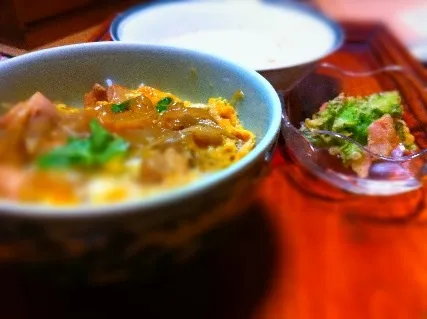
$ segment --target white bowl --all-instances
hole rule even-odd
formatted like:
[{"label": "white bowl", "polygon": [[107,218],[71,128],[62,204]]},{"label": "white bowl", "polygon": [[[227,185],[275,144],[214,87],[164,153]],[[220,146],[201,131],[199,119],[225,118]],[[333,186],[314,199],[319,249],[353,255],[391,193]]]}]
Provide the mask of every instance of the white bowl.
[{"label": "white bowl", "polygon": [[341,46],[343,39],[343,34],[340,26],[320,13],[306,6],[293,4],[266,4],[259,1],[254,2],[246,1],[199,2],[187,1],[144,4],[130,8],[115,19],[110,28],[111,38],[116,41],[137,42],[193,49],[231,59],[249,68],[264,72],[287,68],[293,68],[312,63],[331,53]]}]

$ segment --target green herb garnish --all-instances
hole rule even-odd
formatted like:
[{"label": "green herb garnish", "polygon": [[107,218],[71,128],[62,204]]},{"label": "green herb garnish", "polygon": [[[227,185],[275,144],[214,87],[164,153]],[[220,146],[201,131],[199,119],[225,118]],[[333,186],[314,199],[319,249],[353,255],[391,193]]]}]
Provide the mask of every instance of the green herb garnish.
[{"label": "green herb garnish", "polygon": [[166,111],[168,107],[172,102],[173,101],[172,98],[168,97],[166,97],[162,99],[157,103],[156,108],[159,113]]},{"label": "green herb garnish", "polygon": [[37,159],[37,167],[44,169],[77,167],[84,168],[92,168],[101,166],[105,164],[115,157],[122,156],[127,152],[129,145],[126,141],[113,135],[105,129],[95,119],[90,122],[91,135],[87,138],[80,138],[70,137],[66,145],[56,148],[49,152],[43,155]]},{"label": "green herb garnish", "polygon": [[130,105],[130,100],[128,100],[118,104],[112,104],[111,110],[115,113],[120,113],[125,111],[129,109]]}]

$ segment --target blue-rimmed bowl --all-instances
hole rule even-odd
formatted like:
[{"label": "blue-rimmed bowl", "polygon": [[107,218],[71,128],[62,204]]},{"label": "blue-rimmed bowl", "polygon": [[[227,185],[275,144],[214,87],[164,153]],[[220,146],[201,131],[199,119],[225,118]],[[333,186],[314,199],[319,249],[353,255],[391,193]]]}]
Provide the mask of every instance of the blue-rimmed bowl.
[{"label": "blue-rimmed bowl", "polygon": [[172,92],[181,97],[196,102],[206,102],[210,96],[232,97],[237,89],[246,93],[237,110],[242,123],[257,135],[256,147],[240,161],[225,169],[185,186],[144,199],[104,206],[54,207],[0,201],[0,252],[0,262],[24,269],[47,274],[47,277],[94,282],[111,282],[145,275],[149,270],[157,268],[160,260],[172,261],[203,247],[203,237],[233,218],[249,203],[249,194],[268,163],[279,132],[281,113],[281,105],[275,90],[264,78],[257,73],[227,60],[190,50],[149,45],[104,42],[72,45],[34,52],[0,63],[0,95],[2,102],[14,103],[27,98],[38,90],[51,99],[74,105],[82,104],[83,95],[96,82],[103,84],[107,79],[129,87],[136,87],[142,83]]},{"label": "blue-rimmed bowl", "polygon": [[337,50],[343,43],[344,35],[340,25],[322,13],[310,6],[282,1],[271,3],[263,1],[189,1],[153,1],[132,7],[117,16],[110,26],[110,35],[114,41],[145,43],[195,49],[231,59],[259,72],[265,77],[278,89],[287,90],[306,75],[317,61]]}]

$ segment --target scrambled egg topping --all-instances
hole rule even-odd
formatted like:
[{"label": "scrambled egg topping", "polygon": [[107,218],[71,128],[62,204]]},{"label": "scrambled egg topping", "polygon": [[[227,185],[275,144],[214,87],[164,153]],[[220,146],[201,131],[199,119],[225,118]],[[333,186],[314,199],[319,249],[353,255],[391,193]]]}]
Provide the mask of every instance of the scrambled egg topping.
[{"label": "scrambled egg topping", "polygon": [[[176,95],[148,86],[142,86],[133,90],[117,85],[106,88],[96,84],[85,96],[83,109],[60,103],[53,103],[38,92],[27,101],[19,103],[0,118],[0,133],[14,134],[24,148],[11,148],[9,141],[0,139],[0,151],[3,146],[11,149],[10,156],[0,160],[0,177],[14,175],[15,185],[0,183],[0,198],[57,205],[98,204],[117,202],[144,197],[187,184],[205,175],[225,168],[238,161],[254,148],[256,138],[252,132],[244,128],[233,105],[244,97],[242,92],[237,92],[230,100],[220,97],[211,97],[204,103],[182,100]],[[17,114],[28,124],[24,129],[17,118]],[[43,130],[35,124],[40,122],[48,129]]]}]

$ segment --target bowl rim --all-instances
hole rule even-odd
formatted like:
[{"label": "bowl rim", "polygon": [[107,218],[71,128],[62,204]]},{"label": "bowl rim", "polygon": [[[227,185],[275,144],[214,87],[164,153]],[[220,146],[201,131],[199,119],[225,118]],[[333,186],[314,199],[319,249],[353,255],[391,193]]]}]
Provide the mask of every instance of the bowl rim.
[{"label": "bowl rim", "polygon": [[58,54],[65,54],[72,57],[74,53],[89,52],[106,49],[111,49],[117,52],[130,50],[137,51],[149,50],[174,54],[181,54],[189,56],[194,56],[211,61],[215,64],[221,64],[227,67],[248,75],[250,80],[260,85],[266,96],[268,105],[271,109],[271,121],[264,137],[257,142],[253,150],[237,162],[224,169],[185,185],[144,198],[139,198],[113,204],[65,206],[58,206],[43,204],[24,203],[12,201],[0,200],[0,216],[7,215],[36,218],[88,218],[121,215],[138,210],[142,212],[180,201],[190,196],[204,192],[227,180],[247,168],[268,150],[273,145],[279,134],[281,124],[282,108],[278,94],[271,84],[257,72],[240,65],[234,61],[189,49],[168,47],[149,44],[114,42],[95,42],[91,43],[82,43],[62,46],[30,52],[6,61],[0,64],[0,74],[3,69],[12,68],[30,62],[45,60]]},{"label": "bowl rim", "polygon": [[[341,25],[325,14],[308,5],[291,2],[286,2],[278,4],[266,3],[251,3],[244,4],[247,5],[263,7],[278,8],[292,10],[314,18],[328,26],[333,34],[335,39],[329,50],[315,58],[284,66],[275,66],[255,69],[257,71],[262,72],[278,70],[306,65],[320,60],[338,50],[343,45],[345,37],[344,31]],[[163,6],[189,4],[196,6],[202,6],[206,4],[220,6],[230,5],[230,3],[216,2],[211,0],[204,3],[182,0],[166,0],[158,2],[150,2],[132,6],[118,14],[112,21],[109,27],[109,35],[113,41],[122,42],[129,42],[134,43],[139,41],[121,41],[118,30],[121,24],[125,19],[137,12],[147,9]],[[237,5],[233,1],[233,5]],[[162,45],[166,47],[170,45]]]}]

